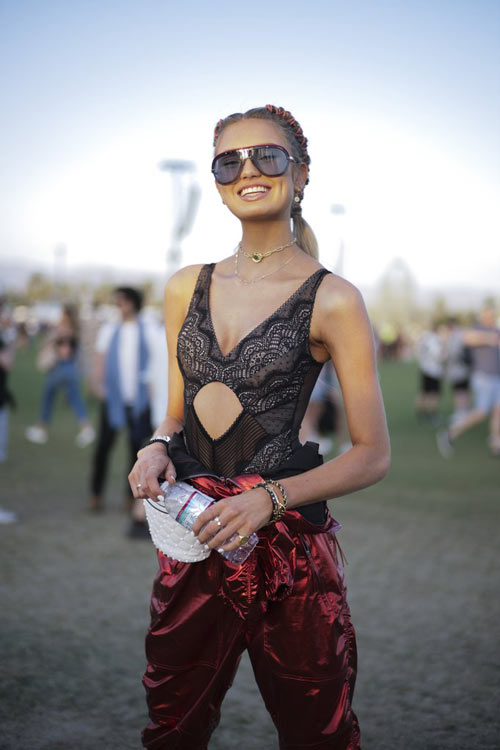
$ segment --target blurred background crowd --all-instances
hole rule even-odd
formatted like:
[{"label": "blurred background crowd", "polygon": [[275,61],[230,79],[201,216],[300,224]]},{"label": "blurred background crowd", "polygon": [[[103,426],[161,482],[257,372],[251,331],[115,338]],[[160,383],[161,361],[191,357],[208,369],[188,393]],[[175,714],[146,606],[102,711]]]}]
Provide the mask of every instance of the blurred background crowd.
[{"label": "blurred background crowd", "polygon": [[[134,502],[126,478],[137,452],[163,418],[166,409],[168,368],[161,302],[151,283],[139,288],[129,286],[101,287],[91,291],[40,283],[40,278],[32,278],[23,294],[1,292],[0,345],[0,461],[8,460],[9,419],[16,419],[16,381],[10,375],[18,349],[32,350],[33,367],[43,374],[38,413],[23,427],[25,439],[50,451],[50,437],[54,428],[54,406],[58,401],[74,414],[75,450],[89,449],[88,510],[95,513],[104,510],[108,471],[116,436],[124,430],[128,443],[128,465],[123,467],[123,508],[132,516],[127,533],[134,538],[148,538],[142,502]],[[478,423],[488,420],[488,448],[492,455],[500,458],[500,334],[498,310],[493,299],[486,299],[481,307],[454,315],[441,300],[430,310],[417,309],[404,319],[389,306],[382,321],[379,307],[373,310],[375,346],[380,359],[417,364],[408,374],[414,381],[416,425],[423,422],[435,429],[436,448],[445,459],[453,456],[455,439]],[[336,455],[351,445],[342,405],[342,397],[333,366],[325,366],[322,371],[303,422],[301,439],[318,442],[324,455]],[[0,517],[2,523],[16,522],[16,514],[5,507]]]}]

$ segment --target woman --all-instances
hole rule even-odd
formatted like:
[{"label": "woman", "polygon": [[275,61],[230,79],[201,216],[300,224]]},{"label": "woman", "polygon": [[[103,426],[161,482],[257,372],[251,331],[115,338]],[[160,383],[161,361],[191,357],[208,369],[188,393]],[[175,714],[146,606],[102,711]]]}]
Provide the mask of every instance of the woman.
[{"label": "woman", "polygon": [[79,430],[75,438],[76,445],[83,448],[93,442],[95,434],[89,419],[88,412],[81,393],[78,359],[79,328],[75,309],[68,305],[63,308],[61,318],[43,345],[38,358],[38,365],[46,374],[40,409],[40,418],[38,424],[30,426],[26,429],[25,435],[29,441],[40,444],[46,443],[48,439],[48,428],[51,420],[55,399],[58,391],[62,390],[66,392],[67,400],[77,418],[79,425]]},{"label": "woman", "polygon": [[[353,750],[360,747],[359,728],[351,706],[356,670],[356,649],[334,533],[338,527],[329,514],[325,502],[379,481],[388,469],[389,443],[376,370],[371,328],[358,290],[320,266],[314,234],[301,216],[301,203],[310,168],[307,141],[297,121],[284,109],[270,105],[220,120],[215,131],[215,156],[212,169],[221,200],[241,222],[243,236],[235,254],[215,264],[183,268],[168,281],[165,294],[165,317],[169,355],[169,395],[167,415],[149,445],[141,451],[129,478],[135,497],[157,497],[161,492],[157,477],[166,477],[169,483],[189,477],[190,482],[218,500],[197,519],[194,532],[212,548],[234,549],[257,530],[259,545],[240,568],[214,553],[201,563],[181,563],[159,553],[160,568],[154,586],[146,647],[149,664],[144,678],[151,719],[142,736],[145,748],[205,749],[219,718],[220,704],[234,676],[242,651],[248,649],[259,688],[278,730],[281,748]],[[331,358],[335,364],[344,398],[353,448],[323,466],[314,443],[299,444],[298,433],[312,388],[323,364]]]},{"label": "woman", "polygon": [[446,355],[446,328],[437,321],[432,324],[432,329],[424,332],[417,342],[415,351],[418,365],[420,378],[419,389],[416,399],[416,409],[417,417],[428,421],[436,427],[439,423],[439,405],[442,389]]}]

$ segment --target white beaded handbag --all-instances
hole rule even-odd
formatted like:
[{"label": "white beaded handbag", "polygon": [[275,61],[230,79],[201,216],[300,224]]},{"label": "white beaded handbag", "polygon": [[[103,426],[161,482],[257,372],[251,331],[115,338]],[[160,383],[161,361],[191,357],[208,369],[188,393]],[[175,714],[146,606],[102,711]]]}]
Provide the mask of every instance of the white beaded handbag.
[{"label": "white beaded handbag", "polygon": [[208,545],[200,543],[194,533],[177,522],[167,511],[163,500],[153,501],[149,498],[145,498],[144,503],[150,534],[153,542],[157,549],[173,559],[183,562],[197,562],[206,559],[212,551]]}]

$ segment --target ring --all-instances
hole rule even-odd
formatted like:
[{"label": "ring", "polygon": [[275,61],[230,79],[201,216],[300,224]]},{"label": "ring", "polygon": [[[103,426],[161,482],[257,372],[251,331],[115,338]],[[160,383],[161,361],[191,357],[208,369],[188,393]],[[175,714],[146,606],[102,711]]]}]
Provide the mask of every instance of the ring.
[{"label": "ring", "polygon": [[142,485],[143,484],[139,483],[137,484],[136,485],[136,489],[139,490],[141,489]]},{"label": "ring", "polygon": [[240,546],[245,546],[248,542],[249,541],[249,537],[245,535],[238,534]]},{"label": "ring", "polygon": [[215,521],[218,526],[218,527],[222,527],[222,524],[218,516],[215,516],[213,520]]}]

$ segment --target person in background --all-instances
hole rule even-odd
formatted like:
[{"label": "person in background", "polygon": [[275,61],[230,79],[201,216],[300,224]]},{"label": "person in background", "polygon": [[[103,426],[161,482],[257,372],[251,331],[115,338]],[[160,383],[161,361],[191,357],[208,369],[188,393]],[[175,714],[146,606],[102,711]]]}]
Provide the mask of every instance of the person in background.
[{"label": "person in background", "polygon": [[[119,323],[104,324],[98,332],[95,345],[95,357],[92,378],[92,389],[101,401],[99,429],[92,461],[90,511],[100,511],[104,508],[103,494],[106,482],[111,451],[120,430],[126,429],[129,443],[129,471],[136,459],[137,453],[151,433],[151,403],[149,383],[151,361],[154,349],[158,344],[157,327],[152,322],[143,320],[139,314],[143,303],[142,293],[135,288],[125,286],[115,289],[114,298],[120,317]],[[133,496],[127,482],[126,487],[125,506],[133,513],[129,536],[148,536],[142,502],[133,503]]]},{"label": "person in background", "polygon": [[445,350],[445,328],[438,323],[434,323],[431,330],[425,331],[417,341],[415,352],[420,375],[419,390],[416,400],[416,408],[417,416],[435,426],[439,423],[439,416],[438,412],[444,372]]},{"label": "person in background", "polygon": [[6,461],[8,449],[9,417],[9,409],[15,405],[14,398],[9,388],[8,380],[10,371],[14,362],[16,349],[16,328],[7,308],[6,301],[2,290],[0,287],[0,462]]},{"label": "person in background", "polygon": [[[6,462],[8,453],[9,419],[9,409],[15,406],[14,398],[9,388],[8,382],[9,374],[14,361],[16,349],[16,328],[7,308],[3,291],[0,287],[0,463]],[[0,506],[0,524],[10,524],[18,521],[17,514]]]},{"label": "person in background", "polygon": [[460,419],[453,422],[448,429],[436,432],[437,446],[442,456],[447,458],[453,455],[455,441],[465,432],[490,416],[489,429],[489,447],[493,456],[500,457],[500,329],[497,323],[496,311],[493,305],[487,303],[481,311],[477,325],[464,330],[462,337],[463,344],[471,349],[472,357],[472,375],[471,382],[474,401],[474,407]]},{"label": "person in background", "polygon": [[447,323],[447,332],[445,348],[445,378],[450,383],[453,393],[453,402],[454,410],[451,416],[451,424],[460,422],[469,411],[471,402],[470,391],[470,382],[472,370],[472,356],[470,348],[464,344],[462,327],[456,317],[450,317]]},{"label": "person in background", "polygon": [[79,424],[79,431],[75,439],[76,444],[83,448],[92,443],[95,438],[95,433],[88,416],[88,411],[81,392],[80,375],[78,358],[79,350],[79,329],[76,310],[67,304],[63,309],[60,320],[47,337],[38,356],[37,366],[46,373],[41,403],[39,423],[26,428],[25,435],[30,442],[44,444],[48,439],[48,430],[51,420],[56,396],[58,392],[65,392],[69,404],[75,413]]},{"label": "person in background", "polygon": [[310,441],[318,443],[320,454],[325,455],[333,449],[333,441],[327,434],[323,434],[322,426],[325,421],[329,422],[327,429],[335,437],[336,449],[337,454],[345,452],[352,446],[348,437],[343,404],[339,385],[333,365],[330,361],[325,364],[312,391],[309,403],[304,416],[299,436],[302,442]]}]

